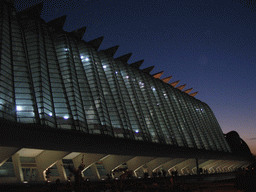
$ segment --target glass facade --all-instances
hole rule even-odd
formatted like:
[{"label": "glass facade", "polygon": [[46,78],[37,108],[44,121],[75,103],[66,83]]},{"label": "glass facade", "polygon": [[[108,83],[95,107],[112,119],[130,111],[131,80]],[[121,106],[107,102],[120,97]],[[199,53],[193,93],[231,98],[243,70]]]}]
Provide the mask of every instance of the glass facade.
[{"label": "glass facade", "polygon": [[194,148],[230,152],[230,149],[224,137],[220,127],[213,113],[207,104],[200,101],[165,82],[128,64],[121,59],[112,59],[117,47],[107,50],[97,51],[98,46],[93,43],[84,41],[73,34],[78,32],[69,33],[62,30],[60,25],[64,18],[57,19],[56,26],[45,22],[35,11],[24,11],[18,14],[12,4],[7,1],[1,1],[0,12],[0,109],[0,117],[9,120],[24,123],[36,123],[58,129],[71,129],[90,134],[100,134],[114,137],[173,145]]}]

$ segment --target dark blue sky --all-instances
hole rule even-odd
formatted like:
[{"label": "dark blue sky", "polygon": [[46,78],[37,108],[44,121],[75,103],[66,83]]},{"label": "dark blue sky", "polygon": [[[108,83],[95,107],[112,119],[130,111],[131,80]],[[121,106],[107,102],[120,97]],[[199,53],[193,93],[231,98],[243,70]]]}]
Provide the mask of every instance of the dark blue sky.
[{"label": "dark blue sky", "polygon": [[256,59],[255,53],[256,49],[256,13],[253,6],[247,6],[247,1],[216,0],[124,0],[61,0],[16,0],[16,10],[21,10],[39,2],[44,2],[44,9],[41,16],[46,22],[63,15],[68,15],[64,30],[70,31],[87,26],[87,31],[84,37],[86,42],[104,35],[104,41],[99,49],[105,49],[116,45],[120,45],[115,57],[131,52],[134,53],[128,63],[145,59],[142,69],[154,65],[153,74],[161,71],[165,71],[162,77],[173,75],[171,82],[181,80],[178,85],[188,84],[185,89],[193,87],[193,92],[199,91],[196,98],[208,104],[212,109],[217,118],[224,133],[234,130],[248,143],[253,153],[256,154]]}]

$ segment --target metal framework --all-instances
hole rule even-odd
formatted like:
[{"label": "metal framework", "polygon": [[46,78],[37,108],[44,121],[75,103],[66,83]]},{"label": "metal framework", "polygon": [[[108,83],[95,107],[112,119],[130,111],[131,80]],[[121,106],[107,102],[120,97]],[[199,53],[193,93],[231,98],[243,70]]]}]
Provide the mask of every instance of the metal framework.
[{"label": "metal framework", "polygon": [[202,149],[227,152],[231,152],[230,148],[213,113],[208,105],[188,94],[192,89],[181,91],[185,86],[175,87],[179,82],[167,84],[171,77],[160,79],[162,72],[153,75],[149,74],[153,67],[142,70],[138,69],[143,60],[128,66],[127,62],[131,54],[115,59],[113,57],[119,46],[105,50],[97,51],[102,41],[102,37],[87,43],[82,39],[85,28],[68,33],[62,30],[66,17],[61,17],[47,23],[40,17],[42,4],[34,6],[24,11],[17,13],[11,1],[0,1],[0,40],[0,117],[12,121],[24,123],[35,123],[61,129],[71,129],[91,134],[101,134],[126,139],[148,141],[158,143]]}]

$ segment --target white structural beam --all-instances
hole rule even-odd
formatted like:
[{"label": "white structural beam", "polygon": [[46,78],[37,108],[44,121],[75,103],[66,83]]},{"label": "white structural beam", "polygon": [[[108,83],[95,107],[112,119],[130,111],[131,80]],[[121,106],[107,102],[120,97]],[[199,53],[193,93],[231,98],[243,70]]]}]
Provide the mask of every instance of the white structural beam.
[{"label": "white structural beam", "polygon": [[100,179],[100,175],[99,174],[96,165],[94,164],[102,159],[106,158],[109,155],[103,154],[99,154],[83,153],[79,154],[79,155],[72,159],[75,168],[78,169],[79,166],[82,162],[83,161],[84,166],[85,164],[85,169],[81,172],[83,172],[87,169],[90,168],[92,172],[93,176],[88,176],[88,178],[93,179]]},{"label": "white structural beam", "polygon": [[215,168],[217,172],[224,172],[225,171],[224,168],[232,163],[230,162],[232,161],[227,160],[223,160],[221,164],[217,167]]},{"label": "white structural beam", "polygon": [[86,153],[82,153],[80,154],[76,157],[72,159],[74,164],[74,167],[77,169],[82,162],[83,161],[84,166],[85,164],[85,169],[89,167],[93,164],[97,162],[101,159],[107,156],[106,154],[96,154]]},{"label": "white structural beam", "polygon": [[221,167],[222,169],[223,165],[224,167],[227,162],[227,160],[222,160],[218,161],[218,164],[217,164],[212,167],[215,171],[215,172],[219,173],[217,172],[221,172]]},{"label": "white structural beam", "polygon": [[210,165],[216,162],[216,160],[206,160],[204,163],[200,164],[200,167],[204,169],[206,168],[206,166]]},{"label": "white structural beam", "polygon": [[56,164],[59,175],[59,176],[60,181],[64,182],[62,181],[67,181],[67,176],[65,172],[65,170],[63,166],[62,159],[58,160]]},{"label": "white structural beam", "polygon": [[113,155],[109,155],[108,157],[102,160],[102,162],[107,173],[110,174],[112,170],[116,168],[124,163],[125,163],[135,157],[133,156],[127,156]]},{"label": "white structural beam", "polygon": [[[178,171],[178,174],[185,175],[190,174],[188,173],[192,173],[192,172],[191,168],[196,166],[196,160],[194,159],[189,159],[182,161],[183,162],[177,164],[170,169],[170,170],[174,170]],[[169,169],[168,172],[170,172]]]},{"label": "white structural beam", "polygon": [[[208,161],[209,160],[203,159],[199,159],[198,162],[198,166],[199,170],[201,168],[203,168],[202,165],[204,163]],[[197,166],[193,166],[193,165],[192,163],[191,167],[188,168],[192,170],[192,173],[197,174]]]},{"label": "white structural beam", "polygon": [[63,158],[68,154],[71,152],[59,151],[54,151],[46,150],[44,151],[35,157],[37,167],[38,171],[39,181],[44,181],[46,180],[45,175],[45,170],[48,168],[52,167],[57,161],[62,159]]},{"label": "white structural beam", "polygon": [[185,158],[176,158],[174,159],[173,159],[167,162],[162,165],[161,165],[154,169],[154,171],[157,171],[158,168],[160,171],[160,168],[166,171],[168,176],[168,174],[171,175],[169,171],[170,169],[171,168],[179,163],[184,161],[185,160],[187,159]]},{"label": "white structural beam", "polygon": [[[148,172],[149,175],[152,175],[152,172],[155,168],[160,166],[161,165],[166,164],[164,163],[171,161],[169,160],[173,160],[170,158],[156,158],[151,161],[142,166],[138,169],[136,171],[137,176],[142,176],[142,173],[143,172]],[[142,172],[139,170],[141,169],[145,169]],[[139,173],[140,171],[141,173]]]},{"label": "white structural beam", "polygon": [[135,175],[135,171],[139,168],[143,166],[145,164],[153,160],[154,159],[156,158],[154,157],[147,157],[141,156],[137,156],[133,158],[126,162],[129,170],[132,170]]},{"label": "white structural beam", "polygon": [[6,147],[0,146],[0,168],[6,161],[7,160],[18,151],[20,150],[20,148],[12,147]]},{"label": "white structural beam", "polygon": [[225,172],[229,171],[228,168],[233,165],[233,161],[227,161],[227,163],[226,164],[222,166],[222,170]]},{"label": "white structural beam", "polygon": [[18,153],[15,153],[12,157],[13,166],[15,175],[16,178],[18,183],[21,182],[25,181],[24,180],[22,169],[20,159],[20,157]]},{"label": "white structural beam", "polygon": [[210,174],[211,173],[215,173],[217,171],[213,168],[219,166],[222,162],[222,160],[213,160],[215,161],[209,164],[204,166],[203,168],[208,170]]}]

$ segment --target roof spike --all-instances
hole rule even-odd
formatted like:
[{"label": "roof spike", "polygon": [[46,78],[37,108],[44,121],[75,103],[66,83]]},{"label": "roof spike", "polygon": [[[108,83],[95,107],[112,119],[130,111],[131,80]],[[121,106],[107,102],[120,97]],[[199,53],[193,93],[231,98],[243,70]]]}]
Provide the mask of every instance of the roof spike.
[{"label": "roof spike", "polygon": [[163,75],[164,71],[163,71],[156,73],[152,75],[154,78],[161,79],[159,78]]},{"label": "roof spike", "polygon": [[135,68],[139,68],[142,64],[144,61],[145,60],[142,60],[135,62],[129,65]]},{"label": "roof spike", "polygon": [[49,26],[55,29],[56,30],[61,30],[63,27],[65,23],[67,16],[68,15],[64,15],[64,16],[59,17],[51,21],[47,22],[48,26]]},{"label": "roof spike", "polygon": [[107,55],[110,55],[108,56],[113,57],[119,47],[119,45],[113,47],[111,47],[107,49],[104,50],[105,53],[106,51]]},{"label": "roof spike", "polygon": [[132,54],[133,53],[129,53],[125,55],[123,55],[114,59],[115,60],[120,60],[126,63],[127,63],[130,58]]},{"label": "roof spike", "polygon": [[183,90],[187,84],[183,84],[185,85],[182,85],[178,87],[175,87],[180,90]]},{"label": "roof spike", "polygon": [[168,83],[172,77],[173,76],[168,76],[170,77],[163,78],[162,81],[166,83]]},{"label": "roof spike", "polygon": [[96,50],[96,52],[99,48],[104,38],[104,36],[103,36],[101,37],[100,37],[96,39],[89,41],[88,43],[93,46]]},{"label": "roof spike", "polygon": [[169,83],[169,84],[174,87],[181,81],[179,80],[171,83]]},{"label": "roof spike", "polygon": [[86,27],[82,27],[82,28],[75,30],[69,33],[79,40],[81,40],[83,37],[86,30]]},{"label": "roof spike", "polygon": [[193,88],[191,88],[186,90],[185,89],[184,93],[188,93],[187,94],[191,92]]},{"label": "roof spike", "polygon": [[30,15],[34,17],[40,17],[41,15],[41,14],[43,7],[43,2],[39,3],[38,3],[21,11],[19,12],[18,13],[19,17],[21,15]]},{"label": "roof spike", "polygon": [[193,97],[198,94],[198,92],[193,92],[195,93],[192,93],[189,95]]},{"label": "roof spike", "polygon": [[152,66],[144,69],[141,70],[146,73],[150,73],[154,68],[156,66]]}]

